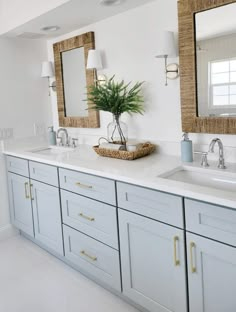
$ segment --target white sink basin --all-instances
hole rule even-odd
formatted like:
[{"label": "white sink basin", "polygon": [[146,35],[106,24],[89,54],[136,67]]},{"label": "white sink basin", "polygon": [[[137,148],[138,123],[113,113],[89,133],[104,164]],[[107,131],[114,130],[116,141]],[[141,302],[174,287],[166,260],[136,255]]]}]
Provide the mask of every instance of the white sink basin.
[{"label": "white sink basin", "polygon": [[236,191],[236,174],[228,172],[213,170],[200,168],[190,167],[178,167],[171,171],[164,173],[158,177],[164,178],[169,180],[178,181],[191,184],[208,187],[216,189],[234,192]]},{"label": "white sink basin", "polygon": [[45,147],[37,149],[32,150],[29,152],[42,155],[56,155],[72,151],[74,150],[74,148],[66,147],[52,146],[48,146],[50,147]]}]

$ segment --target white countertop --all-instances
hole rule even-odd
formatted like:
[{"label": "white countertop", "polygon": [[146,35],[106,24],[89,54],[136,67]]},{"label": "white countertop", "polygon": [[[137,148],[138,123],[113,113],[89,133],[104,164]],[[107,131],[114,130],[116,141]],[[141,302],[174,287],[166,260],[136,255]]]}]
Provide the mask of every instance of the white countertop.
[{"label": "white countertop", "polygon": [[[133,184],[182,196],[212,203],[236,209],[236,192],[225,191],[217,189],[185,183],[177,181],[172,181],[158,177],[160,175],[177,167],[183,165],[178,157],[154,154],[149,156],[132,161],[128,161],[103,157],[98,156],[93,150],[91,146],[85,145],[80,145],[77,149],[57,155],[40,155],[31,151],[43,146],[32,147],[28,146],[14,147],[7,147],[3,152],[4,154],[22,158],[51,165],[87,173]],[[227,171],[236,178],[236,164],[227,164]],[[199,162],[190,163],[190,166],[196,167],[200,167]],[[211,162],[211,168],[216,170],[216,163]]]}]

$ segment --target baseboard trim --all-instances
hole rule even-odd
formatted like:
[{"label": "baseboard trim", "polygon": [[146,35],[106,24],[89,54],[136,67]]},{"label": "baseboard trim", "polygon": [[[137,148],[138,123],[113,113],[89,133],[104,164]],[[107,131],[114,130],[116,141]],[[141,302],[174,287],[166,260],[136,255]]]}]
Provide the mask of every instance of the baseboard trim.
[{"label": "baseboard trim", "polygon": [[17,235],[19,235],[19,231],[10,224],[5,225],[7,226],[0,227],[0,241],[8,239]]}]

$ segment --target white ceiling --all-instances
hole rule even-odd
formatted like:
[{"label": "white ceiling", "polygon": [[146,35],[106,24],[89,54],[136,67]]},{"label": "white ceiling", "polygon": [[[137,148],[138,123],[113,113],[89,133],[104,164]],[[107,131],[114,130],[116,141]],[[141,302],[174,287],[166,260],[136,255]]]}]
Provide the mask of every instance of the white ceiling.
[{"label": "white ceiling", "polygon": [[[41,37],[46,39],[59,36],[80,28],[91,24],[115,15],[131,9],[154,1],[155,0],[123,0],[120,5],[110,6],[102,6],[99,4],[99,0],[72,0],[67,3],[19,27],[7,33],[5,36],[10,37],[27,37],[32,39]],[[58,25],[61,29],[57,31],[52,33],[46,33],[39,30],[46,26],[50,26],[52,25]]]},{"label": "white ceiling", "polygon": [[209,39],[214,37],[218,37],[222,35],[236,33],[236,2],[228,5],[222,6],[218,8],[209,10],[196,14],[196,39],[199,40]]}]

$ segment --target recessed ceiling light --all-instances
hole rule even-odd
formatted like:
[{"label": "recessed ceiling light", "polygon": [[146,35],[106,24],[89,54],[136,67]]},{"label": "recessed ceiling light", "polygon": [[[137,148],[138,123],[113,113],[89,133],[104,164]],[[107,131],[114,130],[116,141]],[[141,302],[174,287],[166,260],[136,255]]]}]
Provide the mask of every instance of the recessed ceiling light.
[{"label": "recessed ceiling light", "polygon": [[54,32],[60,29],[60,27],[58,26],[48,26],[41,28],[41,31],[50,32]]},{"label": "recessed ceiling light", "polygon": [[106,6],[112,6],[121,4],[124,0],[100,0],[100,4]]}]

